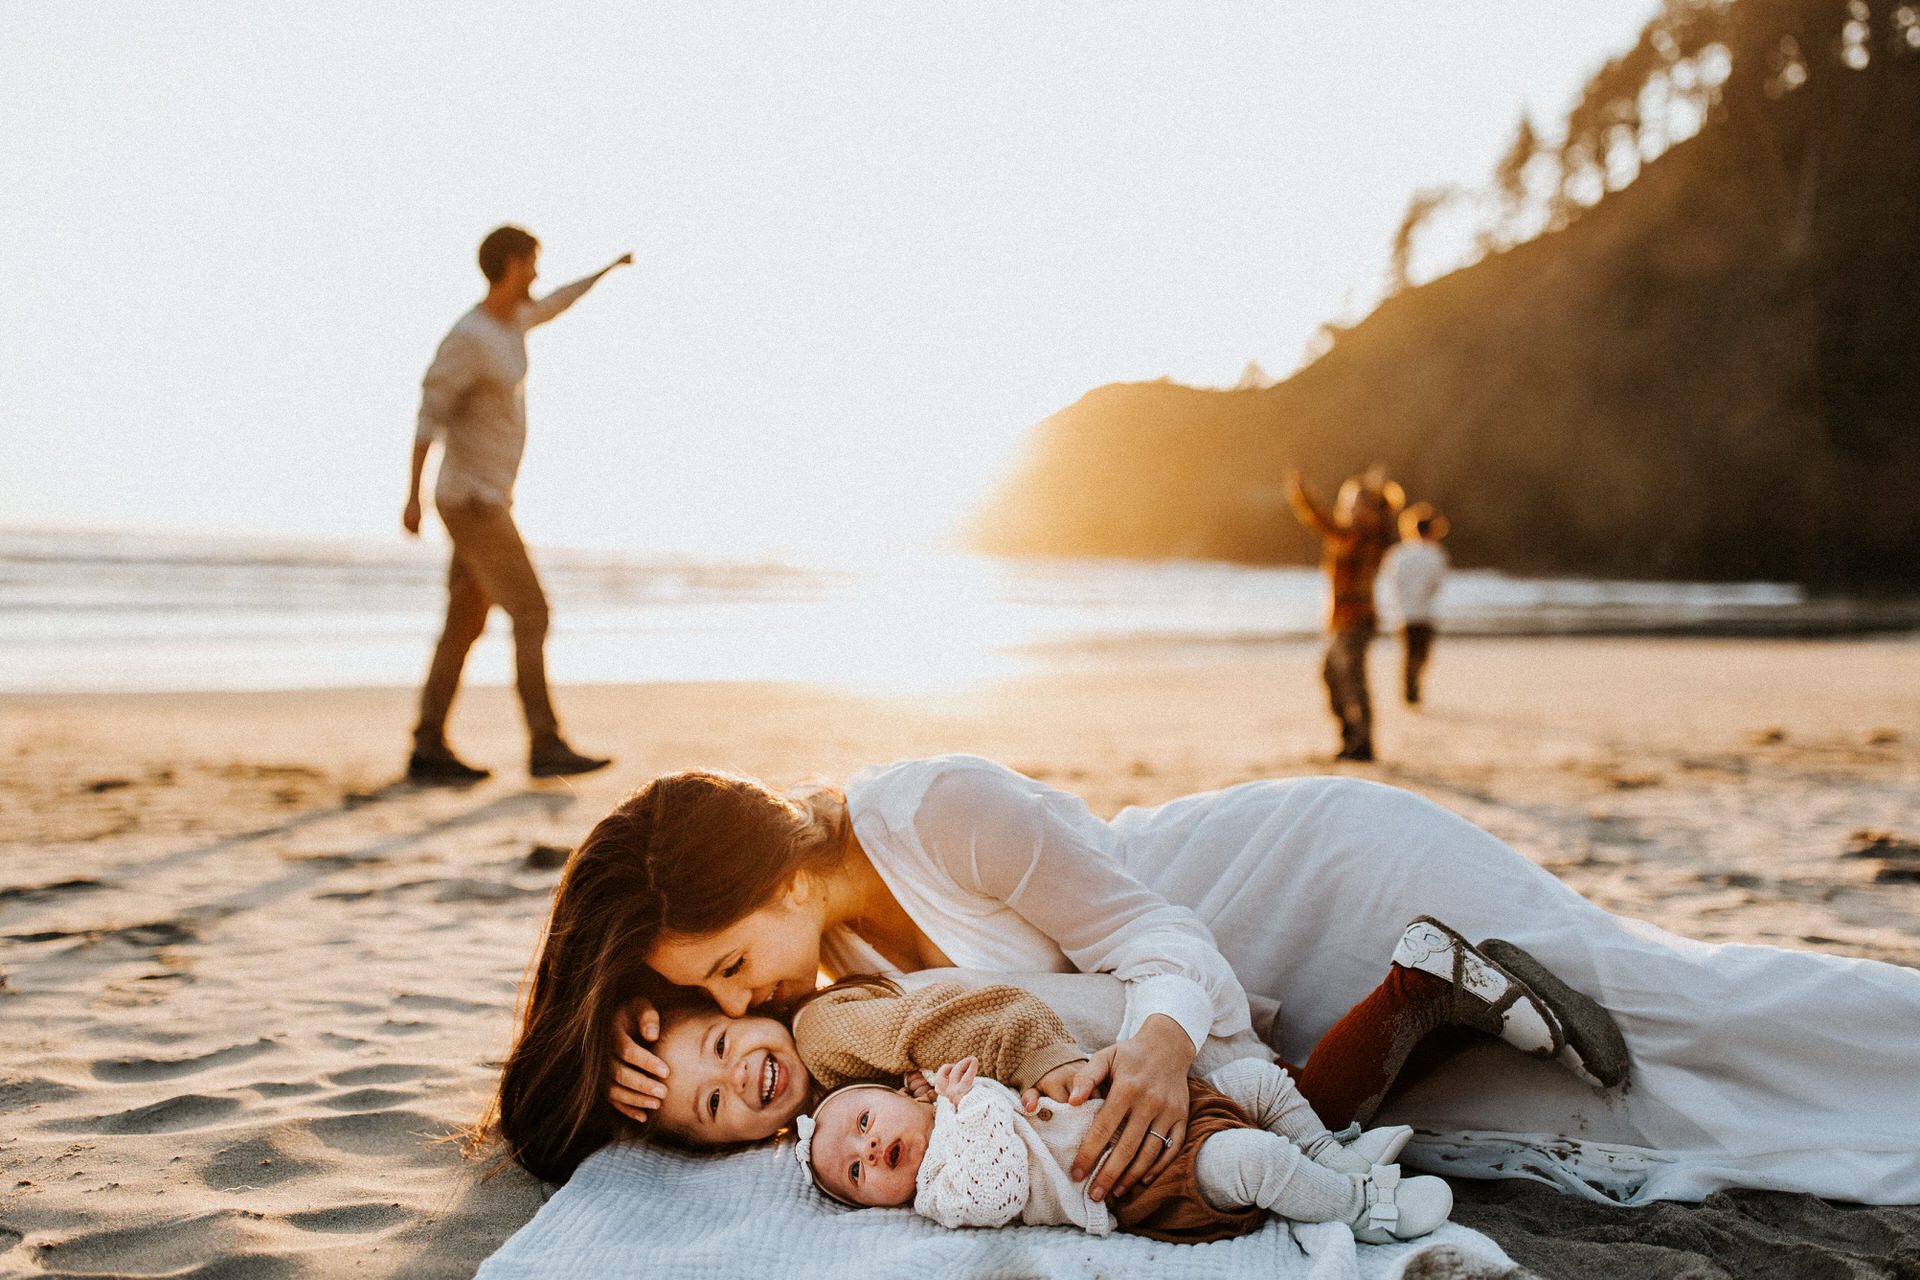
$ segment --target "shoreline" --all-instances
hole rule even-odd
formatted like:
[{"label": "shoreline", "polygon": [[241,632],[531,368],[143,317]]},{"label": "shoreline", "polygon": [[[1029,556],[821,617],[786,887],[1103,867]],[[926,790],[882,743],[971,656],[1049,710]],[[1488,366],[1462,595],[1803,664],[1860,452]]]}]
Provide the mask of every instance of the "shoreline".
[{"label": "shoreline", "polygon": [[[782,784],[910,755],[977,751],[1085,797],[1097,814],[1260,777],[1339,772],[1414,789],[1493,831],[1603,906],[1706,941],[1769,942],[1920,966],[1920,649],[1911,640],[1481,639],[1442,635],[1419,713],[1391,698],[1398,656],[1382,641],[1372,669],[1382,764],[1336,765],[1314,642],[1271,645],[1218,662],[1119,661],[911,696],[793,683],[560,685],[555,693],[570,739],[620,760],[614,769],[566,782],[529,783],[517,705],[508,689],[469,689],[455,710],[453,744],[497,776],[468,792],[398,786],[415,693],[399,688],[252,693],[0,695],[0,1062],[0,1270],[52,1275],[466,1276],[543,1202],[542,1187],[512,1169],[488,1181],[437,1138],[478,1117],[511,1032],[514,1000],[558,873],[535,847],[569,848],[624,791],[653,773],[696,765],[732,768]],[[1499,1218],[1496,1240],[1582,1231],[1592,1212],[1493,1183],[1462,1198]]]}]

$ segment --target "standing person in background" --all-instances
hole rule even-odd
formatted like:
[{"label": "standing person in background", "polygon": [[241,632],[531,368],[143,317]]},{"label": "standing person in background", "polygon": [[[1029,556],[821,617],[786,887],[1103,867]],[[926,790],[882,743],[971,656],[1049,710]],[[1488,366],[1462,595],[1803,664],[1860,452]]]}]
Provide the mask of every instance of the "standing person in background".
[{"label": "standing person in background", "polygon": [[1383,568],[1402,617],[1404,646],[1403,691],[1407,705],[1420,704],[1420,680],[1435,638],[1434,604],[1450,562],[1440,542],[1451,528],[1446,518],[1424,501],[1408,507],[1399,517],[1400,542],[1388,553]]},{"label": "standing person in background", "polygon": [[1396,539],[1394,519],[1404,503],[1404,492],[1377,463],[1363,476],[1350,478],[1343,484],[1331,515],[1321,508],[1303,484],[1298,468],[1290,468],[1287,475],[1289,499],[1299,520],[1323,539],[1323,561],[1331,580],[1330,638],[1322,668],[1332,710],[1341,725],[1341,746],[1336,759],[1366,762],[1374,759],[1366,665],[1367,651],[1378,627],[1373,588],[1383,556]]},{"label": "standing person in background", "polygon": [[489,776],[458,759],[445,741],[445,726],[469,649],[481,634],[491,605],[498,603],[512,618],[517,684],[531,742],[528,772],[536,778],[588,773],[612,762],[576,752],[561,738],[548,689],[544,652],[549,613],[544,593],[511,513],[512,492],[525,444],[526,331],[559,315],[614,267],[632,263],[631,254],[536,301],[529,294],[537,273],[538,240],[519,226],[501,226],[485,237],[478,251],[479,266],[490,286],[484,299],[459,319],[442,341],[424,377],[403,527],[417,537],[422,520],[421,481],[430,446],[439,440],[444,450],[433,500],[453,544],[445,624],[425,683],[406,776],[421,784],[465,785]]}]

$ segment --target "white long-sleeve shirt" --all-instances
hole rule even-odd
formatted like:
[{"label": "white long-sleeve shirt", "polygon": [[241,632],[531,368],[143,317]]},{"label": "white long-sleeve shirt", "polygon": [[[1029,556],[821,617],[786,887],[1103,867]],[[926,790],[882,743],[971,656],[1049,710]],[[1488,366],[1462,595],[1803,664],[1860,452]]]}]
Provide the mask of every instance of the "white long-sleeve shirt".
[{"label": "white long-sleeve shirt", "polygon": [[[1199,1049],[1211,1035],[1232,1036],[1251,1026],[1247,996],[1200,918],[1149,889],[1122,863],[1119,833],[1090,812],[1083,801],[978,756],[952,755],[863,769],[849,780],[846,793],[854,830],[879,875],[914,922],[957,967],[1004,972],[1110,972],[1125,984],[1126,1006],[1119,1039],[1129,1038],[1155,1012],[1172,1017]],[[838,973],[887,972],[891,967],[852,933],[836,929],[823,940],[823,960]]]},{"label": "white long-sleeve shirt", "polygon": [[1447,553],[1438,542],[1423,540],[1399,542],[1388,554],[1381,574],[1391,585],[1395,602],[1403,621],[1411,623],[1430,623],[1434,616],[1434,605],[1449,564]]},{"label": "white long-sleeve shirt", "polygon": [[440,440],[444,450],[434,494],[437,506],[483,502],[509,507],[526,439],[525,380],[528,368],[525,333],[560,314],[591,288],[598,276],[581,279],[522,305],[512,322],[500,321],[479,304],[463,315],[442,340],[424,376],[415,439],[418,445]]}]

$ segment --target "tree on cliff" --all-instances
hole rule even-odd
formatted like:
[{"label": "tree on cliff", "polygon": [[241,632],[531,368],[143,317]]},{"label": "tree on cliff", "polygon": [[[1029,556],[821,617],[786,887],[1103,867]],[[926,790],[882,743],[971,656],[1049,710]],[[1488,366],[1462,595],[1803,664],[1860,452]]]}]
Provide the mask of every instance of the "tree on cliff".
[{"label": "tree on cliff", "polygon": [[[1338,329],[1316,362],[1268,391],[1232,396],[1155,383],[1101,388],[1036,427],[1018,470],[977,516],[971,537],[989,550],[1310,561],[1313,550],[1284,517],[1279,477],[1295,461],[1323,485],[1376,458],[1454,517],[1457,558],[1517,570],[1920,586],[1920,181],[1920,9],[1877,0],[1669,0],[1633,45],[1593,75],[1553,144],[1524,122],[1481,199],[1492,217],[1475,264],[1392,294],[1362,323]],[[1404,278],[1416,235],[1436,202],[1423,192],[1396,237],[1393,272]]]}]

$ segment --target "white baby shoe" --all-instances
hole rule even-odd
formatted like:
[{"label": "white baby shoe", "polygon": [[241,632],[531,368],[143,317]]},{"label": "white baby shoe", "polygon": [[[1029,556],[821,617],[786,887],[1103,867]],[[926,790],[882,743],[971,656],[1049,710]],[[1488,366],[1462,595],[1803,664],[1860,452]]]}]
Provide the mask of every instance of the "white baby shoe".
[{"label": "white baby shoe", "polygon": [[1351,1225],[1357,1241],[1372,1244],[1383,1244],[1425,1236],[1447,1221],[1453,1204],[1451,1189],[1443,1179],[1431,1176],[1402,1177],[1398,1165],[1375,1165],[1363,1181],[1365,1205]]}]

